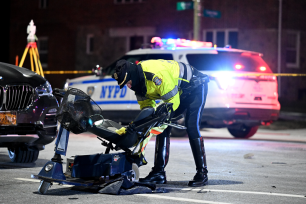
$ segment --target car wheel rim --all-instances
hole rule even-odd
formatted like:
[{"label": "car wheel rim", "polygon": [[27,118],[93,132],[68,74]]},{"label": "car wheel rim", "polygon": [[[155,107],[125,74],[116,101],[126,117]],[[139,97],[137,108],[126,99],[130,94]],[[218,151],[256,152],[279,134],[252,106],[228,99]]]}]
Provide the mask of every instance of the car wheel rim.
[{"label": "car wheel rim", "polygon": [[12,159],[15,155],[15,153],[14,149],[9,149],[8,151],[10,159],[11,157]]}]

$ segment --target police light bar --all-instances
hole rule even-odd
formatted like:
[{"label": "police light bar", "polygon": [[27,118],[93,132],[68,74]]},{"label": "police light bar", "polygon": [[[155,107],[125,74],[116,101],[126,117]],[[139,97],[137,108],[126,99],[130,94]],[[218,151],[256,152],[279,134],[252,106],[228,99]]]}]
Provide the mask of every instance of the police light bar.
[{"label": "police light bar", "polygon": [[156,46],[163,47],[188,47],[197,48],[212,47],[212,43],[211,42],[195,41],[194,41],[183,39],[177,38],[179,39],[166,38],[154,37],[151,39],[151,43],[155,43]]}]

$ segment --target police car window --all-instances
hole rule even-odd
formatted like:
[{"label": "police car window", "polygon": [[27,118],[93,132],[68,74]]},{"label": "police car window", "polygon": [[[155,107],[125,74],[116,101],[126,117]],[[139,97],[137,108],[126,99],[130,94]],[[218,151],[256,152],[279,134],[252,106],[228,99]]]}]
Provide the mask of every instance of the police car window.
[{"label": "police car window", "polygon": [[173,55],[171,54],[148,54],[147,57],[147,59],[160,59],[169,60],[173,60]]},{"label": "police car window", "polygon": [[142,54],[140,55],[126,55],[120,58],[104,69],[103,70],[103,75],[111,75],[114,73],[116,64],[118,60],[124,59],[128,61],[136,64],[141,61],[151,59],[158,59],[173,60],[173,58],[172,54]]},{"label": "police car window", "polygon": [[238,70],[240,71],[258,72],[259,71],[259,67],[263,67],[262,66],[266,67],[266,71],[263,72],[266,72],[271,73],[270,69],[266,63],[260,56],[247,53],[220,52],[217,54],[187,54],[186,57],[188,61],[189,64],[193,66],[197,69],[203,71],[237,71],[237,70],[234,66],[239,65],[243,66],[243,68]]}]

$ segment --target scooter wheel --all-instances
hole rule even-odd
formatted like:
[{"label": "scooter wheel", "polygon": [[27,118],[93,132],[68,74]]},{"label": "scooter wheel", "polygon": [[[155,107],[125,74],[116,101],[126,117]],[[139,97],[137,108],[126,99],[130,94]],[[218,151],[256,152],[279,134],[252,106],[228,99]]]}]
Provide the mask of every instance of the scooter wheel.
[{"label": "scooter wheel", "polygon": [[38,189],[38,193],[42,194],[46,194],[46,193],[52,184],[52,183],[42,180]]},{"label": "scooter wheel", "polygon": [[132,166],[131,174],[132,172],[131,177],[131,179],[129,180],[134,181],[138,181],[139,180],[139,176],[140,174],[139,169],[137,165],[138,164],[133,163]]}]

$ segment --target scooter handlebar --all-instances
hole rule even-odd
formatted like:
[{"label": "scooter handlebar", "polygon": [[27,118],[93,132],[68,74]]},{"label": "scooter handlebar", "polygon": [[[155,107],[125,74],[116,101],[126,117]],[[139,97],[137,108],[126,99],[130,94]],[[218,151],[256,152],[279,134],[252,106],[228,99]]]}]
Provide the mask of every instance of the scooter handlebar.
[{"label": "scooter handlebar", "polygon": [[56,97],[61,97],[61,98],[65,96],[63,95],[65,95],[67,91],[63,89],[60,89],[56,88],[54,89],[53,90],[53,95],[58,96]]}]

